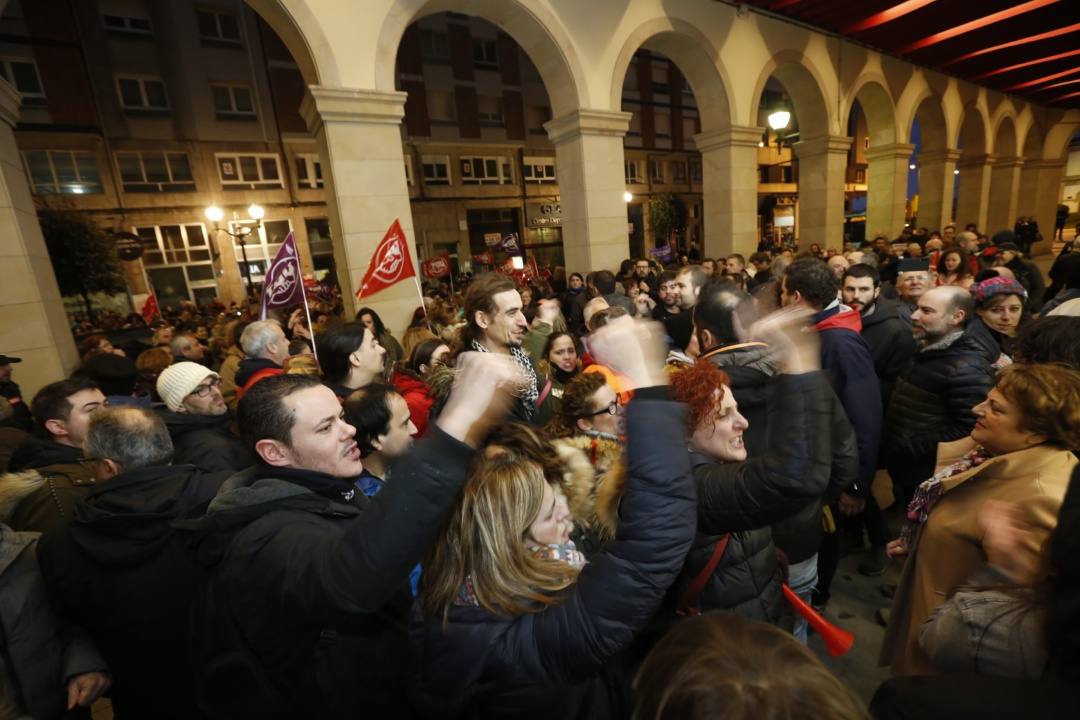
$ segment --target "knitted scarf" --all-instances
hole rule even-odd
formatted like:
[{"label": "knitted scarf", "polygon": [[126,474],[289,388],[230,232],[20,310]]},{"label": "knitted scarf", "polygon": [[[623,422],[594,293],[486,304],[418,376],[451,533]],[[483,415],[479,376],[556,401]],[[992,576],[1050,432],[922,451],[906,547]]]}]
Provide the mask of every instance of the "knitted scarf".
[{"label": "knitted scarf", "polygon": [[991,456],[981,447],[976,447],[958,461],[945,467],[931,478],[920,484],[907,508],[906,521],[901,533],[905,545],[909,550],[913,549],[930,513],[943,493],[942,480],[967,471],[984,463]]},{"label": "knitted scarf", "polygon": [[[528,417],[533,417],[536,410],[536,401],[539,394],[536,374],[529,355],[519,348],[509,347],[510,353],[514,360],[523,370],[527,379],[527,385],[521,395],[522,404]],[[480,352],[490,352],[487,348],[474,339],[469,349]]]}]

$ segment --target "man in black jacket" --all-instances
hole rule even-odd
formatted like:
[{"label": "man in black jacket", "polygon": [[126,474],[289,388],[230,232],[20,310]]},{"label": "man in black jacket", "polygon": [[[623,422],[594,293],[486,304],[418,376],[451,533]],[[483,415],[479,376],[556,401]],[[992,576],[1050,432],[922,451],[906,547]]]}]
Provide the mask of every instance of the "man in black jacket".
[{"label": "man in black jacket", "polygon": [[458,355],[456,384],[435,425],[393,467],[394,481],[369,501],[353,484],[363,469],[353,427],[344,422],[342,408],[332,391],[310,376],[284,375],[260,381],[240,400],[239,420],[244,439],[260,457],[257,466],[231,477],[211,504],[205,518],[186,527],[196,533],[201,561],[208,566],[208,585],[193,613],[197,643],[194,652],[201,707],[217,717],[339,717],[398,718],[408,715],[404,676],[408,661],[407,622],[410,605],[409,574],[435,537],[462,487],[473,451],[493,423],[501,421],[512,400],[505,388],[523,383],[521,369],[504,354],[475,352]]},{"label": "man in black jacket", "polygon": [[936,461],[938,443],[960,439],[969,434],[976,420],[971,408],[984,400],[993,385],[994,372],[992,365],[1000,353],[997,345],[982,323],[970,322],[974,316],[974,303],[970,293],[959,287],[943,286],[929,291],[923,295],[912,317],[912,331],[918,350],[910,366],[897,380],[889,404],[883,441],[887,469],[892,477],[898,502],[905,508],[918,484],[931,477]]},{"label": "man in black jacket", "polygon": [[92,416],[107,405],[106,397],[91,379],[77,375],[69,379],[51,383],[37,392],[31,405],[36,422],[35,432],[17,447],[9,462],[10,474],[0,478],[0,519],[17,531],[32,531],[45,532],[69,520],[75,503],[93,489],[94,481],[93,473],[83,461],[82,443]]},{"label": "man in black jacket", "polygon": [[116,718],[201,718],[194,701],[194,683],[187,656],[190,601],[200,573],[194,553],[177,538],[171,522],[201,515],[226,475],[206,475],[189,466],[169,466],[173,448],[163,421],[152,411],[134,406],[101,410],[90,422],[85,442],[99,486],[75,507],[73,521],[42,536],[37,553],[50,600],[57,614],[86,631],[104,656],[113,676],[112,708]]},{"label": "man in black jacket", "polygon": [[167,427],[174,446],[173,462],[177,464],[189,464],[208,472],[241,470],[253,464],[254,456],[230,429],[231,419],[227,405],[220,391],[221,380],[217,374],[201,364],[186,361],[176,363],[166,368],[158,377],[156,388],[167,409],[159,411]]}]

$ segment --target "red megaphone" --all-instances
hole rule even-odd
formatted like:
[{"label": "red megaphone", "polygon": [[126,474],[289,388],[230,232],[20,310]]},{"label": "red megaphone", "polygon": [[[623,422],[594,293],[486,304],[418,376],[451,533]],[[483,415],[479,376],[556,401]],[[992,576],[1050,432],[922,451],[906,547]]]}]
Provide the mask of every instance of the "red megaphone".
[{"label": "red megaphone", "polygon": [[792,606],[794,610],[806,620],[811,628],[821,636],[825,643],[830,656],[836,657],[844,654],[850,650],[854,641],[854,635],[832,624],[794,592],[787,583],[783,583],[782,588],[785,597]]}]

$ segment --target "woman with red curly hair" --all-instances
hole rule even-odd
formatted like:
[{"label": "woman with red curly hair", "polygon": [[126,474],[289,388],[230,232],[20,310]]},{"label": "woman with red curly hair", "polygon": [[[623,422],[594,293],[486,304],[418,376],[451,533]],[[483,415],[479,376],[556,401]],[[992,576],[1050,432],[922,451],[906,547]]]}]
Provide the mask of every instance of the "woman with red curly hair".
[{"label": "woman with red curly hair", "polygon": [[783,367],[767,386],[767,427],[764,453],[748,461],[742,437],[749,424],[741,414],[727,375],[705,359],[673,375],[672,395],[688,405],[688,439],[698,494],[698,532],[675,590],[681,610],[729,609],[747,617],[779,624],[787,617],[781,591],[783,571],[769,526],[815,502],[819,506],[827,492],[837,493],[856,473],[854,434],[821,368],[816,333],[804,332],[804,317],[788,309],[762,321],[751,333],[779,349]]}]

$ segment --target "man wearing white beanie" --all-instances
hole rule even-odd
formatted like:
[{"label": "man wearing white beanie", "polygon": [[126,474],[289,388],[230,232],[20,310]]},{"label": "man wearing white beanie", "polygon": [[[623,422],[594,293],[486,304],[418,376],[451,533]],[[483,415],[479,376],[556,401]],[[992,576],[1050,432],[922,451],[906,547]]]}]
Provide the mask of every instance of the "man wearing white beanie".
[{"label": "man wearing white beanie", "polygon": [[173,464],[190,464],[208,472],[244,469],[253,463],[253,456],[230,429],[231,417],[220,390],[220,377],[208,368],[197,363],[184,361],[168,366],[158,377],[156,388],[167,408],[159,411],[167,427],[175,448]]}]

